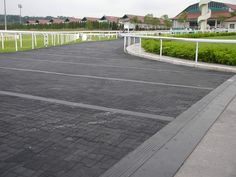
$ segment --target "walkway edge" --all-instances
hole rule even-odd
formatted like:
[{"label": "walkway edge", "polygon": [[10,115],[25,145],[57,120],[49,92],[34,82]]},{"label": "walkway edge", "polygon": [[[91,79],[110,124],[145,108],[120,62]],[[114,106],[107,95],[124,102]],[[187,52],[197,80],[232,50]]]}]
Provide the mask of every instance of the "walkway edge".
[{"label": "walkway edge", "polygon": [[213,64],[201,62],[195,63],[194,61],[181,59],[177,58],[164,56],[160,57],[159,55],[150,53],[144,51],[144,49],[140,49],[140,45],[139,44],[135,44],[130,46],[129,45],[126,49],[126,52],[131,55],[148,59],[153,60],[169,63],[177,65],[181,65],[185,66],[194,67],[198,68],[211,70],[228,72],[232,72],[236,73],[236,67],[223,65],[217,64]]},{"label": "walkway edge", "polygon": [[173,177],[180,167],[202,139],[208,130],[236,95],[236,75],[235,75],[205,97],[179,116],[165,127],[145,142],[135,150],[129,154],[107,171],[101,177],[166,177]]}]

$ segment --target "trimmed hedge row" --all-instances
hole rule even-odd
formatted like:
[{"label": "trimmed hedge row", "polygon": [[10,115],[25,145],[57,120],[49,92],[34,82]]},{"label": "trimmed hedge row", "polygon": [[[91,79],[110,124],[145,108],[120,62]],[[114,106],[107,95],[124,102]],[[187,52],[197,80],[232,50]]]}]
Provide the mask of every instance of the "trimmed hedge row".
[{"label": "trimmed hedge row", "polygon": [[[223,64],[228,65],[236,66],[236,44],[216,44],[200,43],[199,46],[199,61],[211,63]],[[163,55],[168,56],[185,59],[190,60],[195,60],[195,55],[196,45],[197,44],[188,42],[168,41],[163,41]],[[160,42],[159,40],[151,39],[144,39],[142,42],[142,46],[145,50],[147,52],[158,54],[160,54]]]},{"label": "trimmed hedge row", "polygon": [[226,32],[222,33],[199,33],[183,34],[175,35],[175,37],[186,38],[204,38],[213,37],[228,36],[235,36],[236,34],[235,32]]}]

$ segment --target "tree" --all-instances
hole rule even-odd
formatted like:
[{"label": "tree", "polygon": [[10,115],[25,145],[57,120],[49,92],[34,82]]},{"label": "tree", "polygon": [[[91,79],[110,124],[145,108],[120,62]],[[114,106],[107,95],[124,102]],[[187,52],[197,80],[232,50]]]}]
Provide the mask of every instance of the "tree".
[{"label": "tree", "polygon": [[171,28],[172,26],[172,22],[170,18],[169,19],[168,15],[164,15],[161,17],[164,21],[164,24],[166,28]]},{"label": "tree", "polygon": [[220,22],[220,26],[222,29],[222,25],[227,18],[228,17],[222,16],[218,16],[217,18],[218,19],[216,20]]},{"label": "tree", "polygon": [[153,22],[153,14],[147,14],[144,18],[144,23],[146,24],[150,24],[150,26]]},{"label": "tree", "polygon": [[153,25],[151,26],[156,27],[160,25],[160,19],[153,16],[153,14],[147,14],[144,18],[144,23],[149,25]]},{"label": "tree", "polygon": [[236,11],[232,12],[231,11],[231,15],[232,17],[236,16]]},{"label": "tree", "polygon": [[182,12],[179,16],[178,21],[183,23],[184,24],[184,28],[186,28],[186,23],[188,19],[188,13],[186,12]]},{"label": "tree", "polygon": [[131,24],[132,23],[136,23],[134,24],[141,23],[141,22],[138,18],[137,16],[136,16],[130,19]]}]

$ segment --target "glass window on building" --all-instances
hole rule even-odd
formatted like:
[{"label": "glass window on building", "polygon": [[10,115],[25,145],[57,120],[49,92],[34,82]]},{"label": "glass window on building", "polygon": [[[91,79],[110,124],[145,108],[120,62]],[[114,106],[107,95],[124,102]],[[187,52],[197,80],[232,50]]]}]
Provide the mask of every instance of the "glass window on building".
[{"label": "glass window on building", "polygon": [[235,24],[230,24],[229,28],[230,26],[230,29],[235,29]]}]

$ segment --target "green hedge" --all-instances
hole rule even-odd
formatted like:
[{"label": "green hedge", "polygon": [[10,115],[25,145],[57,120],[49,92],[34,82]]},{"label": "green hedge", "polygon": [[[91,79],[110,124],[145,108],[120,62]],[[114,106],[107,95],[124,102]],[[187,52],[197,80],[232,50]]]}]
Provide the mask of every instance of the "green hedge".
[{"label": "green hedge", "polygon": [[[236,66],[236,44],[216,44],[200,43],[199,46],[199,61],[211,63],[215,63]],[[196,44],[194,43],[189,42],[167,41],[163,41],[163,55],[168,56],[185,59],[190,60],[195,60],[195,56]],[[160,42],[159,40],[151,39],[146,39],[142,41],[142,46],[145,50],[147,52],[158,54],[160,54]]]},{"label": "green hedge", "polygon": [[236,34],[235,32],[226,32],[222,33],[199,33],[183,34],[175,35],[175,37],[186,38],[204,38],[213,37],[228,36],[235,36]]}]

